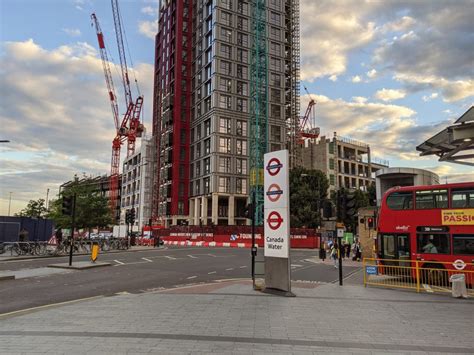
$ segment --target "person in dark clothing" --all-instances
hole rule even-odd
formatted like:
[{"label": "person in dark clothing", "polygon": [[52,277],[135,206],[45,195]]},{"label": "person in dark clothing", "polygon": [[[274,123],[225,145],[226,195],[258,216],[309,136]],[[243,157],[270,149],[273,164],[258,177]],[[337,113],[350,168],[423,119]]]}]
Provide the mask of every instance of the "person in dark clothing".
[{"label": "person in dark clothing", "polygon": [[55,235],[57,244],[58,246],[62,244],[62,240],[63,236],[61,228],[58,228],[56,231]]},{"label": "person in dark clothing", "polygon": [[349,260],[350,256],[351,247],[350,243],[347,243],[344,245],[346,258],[348,258]]},{"label": "person in dark clothing", "polygon": [[28,239],[29,233],[24,227],[23,227],[20,232],[19,235],[19,242],[27,242],[29,238]]}]

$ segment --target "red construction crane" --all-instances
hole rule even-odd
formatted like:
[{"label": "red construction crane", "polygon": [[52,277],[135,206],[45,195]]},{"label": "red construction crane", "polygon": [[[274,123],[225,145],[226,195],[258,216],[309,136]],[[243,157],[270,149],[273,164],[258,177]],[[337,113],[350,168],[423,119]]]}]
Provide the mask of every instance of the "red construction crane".
[{"label": "red construction crane", "polygon": [[300,118],[300,126],[298,130],[298,135],[297,142],[300,144],[304,144],[305,139],[314,139],[318,137],[320,132],[319,127],[316,127],[315,120],[315,112],[313,108],[316,104],[316,102],[311,96],[307,88],[303,85],[304,88],[310,99],[308,106],[303,117]]},{"label": "red construction crane", "polygon": [[139,96],[134,104],[133,102],[128,77],[128,71],[123,47],[120,17],[116,1],[112,0],[112,5],[114,13],[114,23],[116,13],[119,20],[115,25],[117,36],[117,42],[120,43],[119,47],[120,59],[122,70],[122,79],[124,87],[127,110],[121,122],[119,120],[118,106],[117,101],[103,34],[98,21],[96,15],[92,13],[91,17],[95,25],[104,72],[107,87],[111,104],[114,120],[116,132],[112,144],[111,172],[110,177],[110,206],[113,217],[115,214],[118,197],[120,162],[120,156],[121,146],[126,139],[127,141],[127,156],[134,153],[136,137],[140,137],[143,130],[143,126],[140,122],[140,116],[143,104],[143,97]]}]

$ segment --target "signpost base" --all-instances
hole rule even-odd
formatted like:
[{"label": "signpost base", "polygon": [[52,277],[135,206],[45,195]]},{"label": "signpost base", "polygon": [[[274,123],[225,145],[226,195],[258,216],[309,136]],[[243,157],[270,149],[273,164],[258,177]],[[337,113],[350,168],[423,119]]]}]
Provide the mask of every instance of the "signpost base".
[{"label": "signpost base", "polygon": [[290,258],[265,257],[265,283],[266,287],[264,291],[265,293],[269,293],[276,294],[283,296],[295,296],[291,291],[291,287],[290,262]]},{"label": "signpost base", "polygon": [[290,297],[296,297],[296,295],[290,291],[284,291],[277,289],[269,288],[265,288],[262,292],[264,293],[271,294],[279,296]]}]

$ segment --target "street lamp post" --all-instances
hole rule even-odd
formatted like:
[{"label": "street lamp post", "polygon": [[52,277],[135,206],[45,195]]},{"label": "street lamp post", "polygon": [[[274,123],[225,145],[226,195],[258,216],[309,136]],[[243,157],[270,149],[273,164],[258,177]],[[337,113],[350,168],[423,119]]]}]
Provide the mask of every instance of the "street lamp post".
[{"label": "street lamp post", "polygon": [[11,198],[12,192],[9,192],[9,203],[8,212],[8,216],[10,216],[11,201]]}]

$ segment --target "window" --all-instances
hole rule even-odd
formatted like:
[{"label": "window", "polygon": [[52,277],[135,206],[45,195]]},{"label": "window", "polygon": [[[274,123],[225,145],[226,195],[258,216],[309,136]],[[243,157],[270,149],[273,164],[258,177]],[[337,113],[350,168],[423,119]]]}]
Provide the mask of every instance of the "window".
[{"label": "window", "polygon": [[195,195],[199,195],[200,193],[200,183],[201,182],[197,181],[195,183]]},{"label": "window", "polygon": [[230,173],[231,171],[231,158],[229,157],[219,157],[219,172],[224,173]]},{"label": "window", "polygon": [[232,8],[232,0],[221,0],[221,4],[223,8],[231,10]]},{"label": "window", "polygon": [[223,58],[231,59],[231,46],[223,44],[221,44],[220,53],[221,51],[221,56],[225,57]]},{"label": "window", "polygon": [[201,145],[202,144],[198,143],[196,145],[196,156],[198,159],[201,155]]},{"label": "window", "polygon": [[449,234],[440,233],[440,234],[419,233],[417,236],[417,252],[427,254],[450,254]]},{"label": "window", "polygon": [[474,189],[470,188],[466,188],[464,189],[452,189],[451,192],[451,207],[454,208],[459,208],[474,207]]},{"label": "window", "polygon": [[274,86],[280,86],[281,84],[281,76],[278,74],[274,73],[270,73],[270,84]]},{"label": "window", "polygon": [[231,151],[230,138],[219,137],[219,152],[224,153],[230,153]]},{"label": "window", "polygon": [[330,170],[334,170],[335,166],[335,162],[333,158],[330,158],[329,161],[329,168]]},{"label": "window", "polygon": [[212,44],[212,33],[209,33],[206,37],[206,47],[210,47]]},{"label": "window", "polygon": [[205,136],[209,136],[211,132],[210,129],[210,119],[209,119],[205,121],[204,124]]},{"label": "window", "polygon": [[236,173],[239,174],[246,175],[247,173],[247,160],[245,159],[236,158]]},{"label": "window", "polygon": [[223,192],[228,193],[230,189],[230,178],[228,177],[219,177],[219,181],[218,190],[219,192]]},{"label": "window", "polygon": [[281,54],[281,48],[280,44],[275,42],[271,42],[270,45],[270,52],[271,54],[280,56]]},{"label": "window", "polygon": [[279,40],[281,39],[281,33],[280,29],[277,28],[272,26],[270,29],[270,36],[272,39]]},{"label": "window", "polygon": [[243,33],[239,33],[241,32],[237,33],[237,43],[239,46],[243,46],[247,47],[248,45],[248,35]]},{"label": "window", "polygon": [[248,30],[248,21],[247,19],[242,17],[238,17],[237,22],[237,28],[240,30]]},{"label": "window", "polygon": [[244,82],[238,81],[237,84],[237,94],[247,96],[248,94],[248,84]]},{"label": "window", "polygon": [[281,116],[281,109],[280,105],[271,104],[271,110],[270,115],[275,118],[280,118]]},{"label": "window", "polygon": [[204,173],[205,175],[210,173],[210,158],[206,158],[205,160],[204,158]]},{"label": "window", "polygon": [[240,14],[244,14],[247,15],[248,13],[248,2],[244,0],[238,0],[237,6],[237,10]]},{"label": "window", "polygon": [[225,95],[220,95],[219,107],[222,108],[227,109],[231,109],[231,96]]},{"label": "window", "polygon": [[394,192],[387,197],[387,205],[390,209],[395,210],[399,210],[412,209],[413,207],[413,196],[412,192]]},{"label": "window", "polygon": [[444,208],[448,208],[448,195],[447,190],[427,190],[425,191],[416,191],[415,195],[416,203],[416,209],[423,209]]},{"label": "window", "polygon": [[334,142],[330,142],[328,147],[329,153],[330,154],[334,154]]},{"label": "window", "polygon": [[208,177],[203,179],[204,187],[204,193],[206,194],[210,193],[210,178]]},{"label": "window", "polygon": [[237,107],[236,105],[236,110],[240,112],[248,112],[247,99],[237,98],[237,103],[236,101]]},{"label": "window", "polygon": [[237,60],[240,62],[244,63],[248,63],[248,51],[240,48],[238,48],[237,51]]},{"label": "window", "polygon": [[242,79],[248,79],[248,68],[245,66],[238,64],[237,67],[237,78]]},{"label": "window", "polygon": [[219,120],[219,133],[231,134],[231,119],[229,118],[225,118],[221,117]]},{"label": "window", "polygon": [[221,14],[221,21],[224,25],[231,26],[232,26],[232,17],[231,13],[226,12],[222,11]]},{"label": "window", "polygon": [[222,74],[231,75],[232,71],[231,70],[231,63],[226,61],[221,61],[220,64],[220,70]]},{"label": "window", "polygon": [[278,89],[271,88],[270,93],[270,99],[272,102],[279,103],[281,102],[281,91]]},{"label": "window", "polygon": [[282,0],[271,0],[270,2],[270,6],[275,9],[280,9],[281,6],[280,1]]},{"label": "window", "polygon": [[195,169],[196,173],[196,177],[199,177],[201,174],[201,164],[199,160],[197,163],[196,161]]},{"label": "window", "polygon": [[211,142],[210,138],[204,141],[204,155],[206,155],[210,154],[210,142]]},{"label": "window", "polygon": [[225,28],[221,28],[221,39],[226,42],[232,43],[232,31],[229,29]]},{"label": "window", "polygon": [[212,60],[212,50],[210,49],[205,52],[205,64],[207,64],[211,62]]},{"label": "window", "polygon": [[454,234],[453,237],[453,253],[455,254],[470,255],[474,255],[474,234]]},{"label": "window", "polygon": [[211,80],[209,80],[209,81],[205,83],[205,96],[209,96],[211,94],[212,88],[211,84]]},{"label": "window", "polygon": [[231,92],[232,84],[231,80],[226,78],[220,78],[219,83],[219,90],[227,92]]},{"label": "window", "polygon": [[244,178],[237,178],[236,181],[236,193],[243,194],[247,194],[247,180]]},{"label": "window", "polygon": [[237,120],[236,133],[239,136],[246,137],[247,135],[247,121]]},{"label": "window", "polygon": [[270,57],[270,68],[271,70],[280,71],[281,69],[281,63],[280,59],[274,57]]},{"label": "window", "polygon": [[334,186],[335,184],[335,176],[334,174],[330,174],[329,177],[329,181],[330,185]]},{"label": "window", "polygon": [[281,18],[280,14],[277,13],[272,11],[270,14],[270,23],[277,25],[280,25],[281,19]]},{"label": "window", "polygon": [[239,155],[247,155],[247,141],[238,139],[236,141],[236,154]]}]

